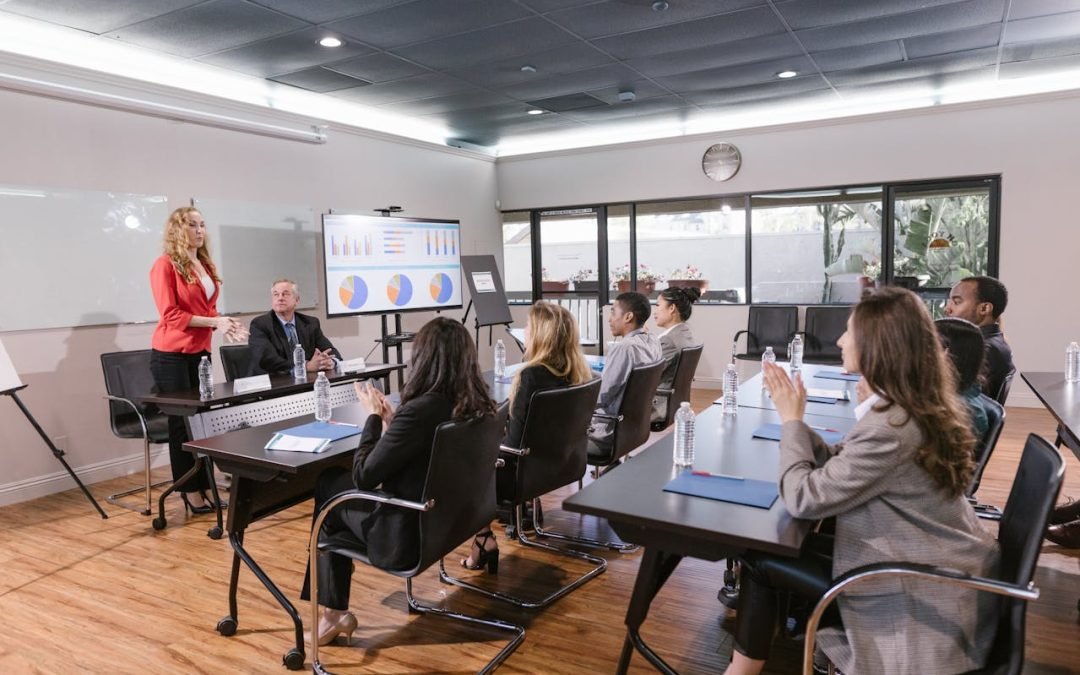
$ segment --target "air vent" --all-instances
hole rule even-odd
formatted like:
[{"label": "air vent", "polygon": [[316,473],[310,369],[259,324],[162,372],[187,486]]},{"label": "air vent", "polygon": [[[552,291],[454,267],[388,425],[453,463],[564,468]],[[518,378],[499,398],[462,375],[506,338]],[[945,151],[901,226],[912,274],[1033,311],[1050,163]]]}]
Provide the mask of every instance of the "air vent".
[{"label": "air vent", "polygon": [[529,106],[553,112],[562,112],[594,108],[608,107],[607,103],[595,97],[585,93],[573,94],[526,102]]},{"label": "air vent", "polygon": [[363,86],[370,85],[369,81],[347,75],[321,67],[315,67],[287,74],[266,78],[270,80],[314,92],[324,93]]}]

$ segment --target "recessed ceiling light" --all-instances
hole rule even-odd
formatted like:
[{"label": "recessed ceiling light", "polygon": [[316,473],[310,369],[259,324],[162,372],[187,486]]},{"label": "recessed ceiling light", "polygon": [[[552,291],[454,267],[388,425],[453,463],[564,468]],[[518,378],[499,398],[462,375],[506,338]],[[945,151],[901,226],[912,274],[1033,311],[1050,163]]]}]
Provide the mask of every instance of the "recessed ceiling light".
[{"label": "recessed ceiling light", "polygon": [[795,77],[799,74],[795,71],[791,70],[785,70],[777,73],[776,76],[781,79],[787,79]]},{"label": "recessed ceiling light", "polygon": [[651,6],[653,11],[658,12],[666,11],[669,7],[669,2],[666,0],[655,0]]},{"label": "recessed ceiling light", "polygon": [[530,64],[525,64],[520,67],[520,71],[526,73],[534,73],[537,71],[536,67]]},{"label": "recessed ceiling light", "polygon": [[336,37],[328,36],[329,37],[324,37],[319,40],[318,44],[324,47],[330,48],[334,48],[342,46],[344,44],[342,40]]},{"label": "recessed ceiling light", "polygon": [[534,109],[529,109],[526,114],[533,115],[539,115],[544,113],[546,111],[539,109]]}]

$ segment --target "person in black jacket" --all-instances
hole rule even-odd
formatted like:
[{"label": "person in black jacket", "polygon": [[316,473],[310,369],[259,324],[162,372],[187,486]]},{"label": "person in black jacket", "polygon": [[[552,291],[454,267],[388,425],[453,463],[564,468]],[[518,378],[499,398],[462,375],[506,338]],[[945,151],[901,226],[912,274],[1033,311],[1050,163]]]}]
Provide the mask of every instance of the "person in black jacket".
[{"label": "person in black jacket", "polygon": [[[496,404],[490,397],[480,371],[473,339],[460,322],[438,317],[424,325],[416,336],[410,368],[411,376],[401,393],[401,403],[395,413],[382,393],[367,384],[356,383],[358,399],[373,413],[367,418],[353,462],[352,474],[338,466],[320,474],[315,491],[315,514],[336,495],[352,489],[379,489],[402,499],[417,501],[422,497],[436,428],[445,421],[495,414]],[[359,500],[337,507],[324,521],[322,536],[348,530],[365,545],[372,564],[386,569],[406,569],[415,564],[420,555],[419,512]],[[348,610],[353,561],[344,555],[328,554],[319,557],[318,603],[323,607],[317,632],[319,644],[327,644],[342,632],[351,635],[358,622]],[[305,578],[301,599],[310,599],[309,579]]]},{"label": "person in black jacket", "polygon": [[[593,376],[581,350],[576,320],[567,309],[549,302],[540,301],[531,306],[525,330],[525,365],[515,374],[510,393],[511,408],[503,445],[516,448],[520,447],[531,398],[535,392],[580,384],[590,380]],[[488,528],[476,535],[469,558],[460,561],[463,567],[474,570],[486,567],[489,573],[496,573],[498,566],[498,547],[492,531]],[[516,462],[514,458],[505,458],[505,465],[497,470],[497,497],[500,502],[513,497]]]},{"label": "person in black jacket", "polygon": [[259,375],[265,373],[291,373],[293,368],[293,352],[297,341],[303,347],[307,363],[306,370],[310,372],[335,369],[335,359],[341,359],[340,354],[323,333],[318,319],[295,311],[300,298],[296,283],[288,279],[281,279],[273,283],[271,291],[272,311],[252,319],[250,326],[249,348],[251,353],[249,375]]},{"label": "person in black jacket", "polygon": [[1000,318],[1006,307],[1008,299],[1007,289],[999,280],[985,276],[965,277],[952,288],[944,310],[946,316],[965,319],[979,327],[984,336],[985,352],[982,392],[1004,405],[1004,385],[1009,374],[1014,368],[1011,350],[1000,327]]}]

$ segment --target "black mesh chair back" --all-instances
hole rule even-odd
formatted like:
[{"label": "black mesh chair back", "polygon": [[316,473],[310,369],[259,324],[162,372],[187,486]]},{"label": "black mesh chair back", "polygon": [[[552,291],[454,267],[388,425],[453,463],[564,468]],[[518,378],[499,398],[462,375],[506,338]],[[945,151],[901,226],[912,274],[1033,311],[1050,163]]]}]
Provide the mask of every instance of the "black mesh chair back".
[{"label": "black mesh chair back", "polygon": [[1014,364],[1005,377],[998,391],[994,397],[997,403],[1004,407],[1011,388],[1011,384],[1016,372],[1016,368]]},{"label": "black mesh chair back", "polygon": [[793,305],[750,305],[747,330],[736,333],[733,341],[736,346],[740,335],[747,334],[746,351],[735,355],[738,359],[759,359],[767,346],[771,346],[778,358],[787,358],[788,344],[798,328],[798,308]]},{"label": "black mesh chair back", "polygon": [[683,348],[675,357],[674,377],[669,392],[658,388],[658,393],[667,396],[667,404],[665,418],[660,421],[652,423],[651,428],[655,431],[663,430],[673,423],[675,414],[682,402],[690,400],[692,382],[703,351],[703,344],[698,346]]},{"label": "black mesh chair back", "polygon": [[250,364],[251,351],[249,345],[245,344],[243,345],[224,345],[219,348],[219,353],[227,381],[232,381],[249,375],[251,363]]},{"label": "black mesh chair back", "polygon": [[[1012,487],[1000,521],[998,536],[1001,551],[998,577],[1003,581],[1025,587],[1033,580],[1046,528],[1063,480],[1064,464],[1057,450],[1049,442],[1034,434],[1030,434],[1027,439]],[[1001,600],[998,629],[987,665],[979,673],[1020,673],[1023,667],[1026,601],[1007,597]]]},{"label": "black mesh chair back", "polygon": [[587,433],[600,391],[601,378],[595,378],[581,385],[535,392],[531,397],[520,446],[529,453],[518,458],[513,503],[523,503],[583,478],[587,467]]},{"label": "black mesh chair back", "polygon": [[647,441],[649,437],[653,395],[657,389],[665,364],[663,360],[654,363],[635,367],[631,371],[618,412],[619,420],[612,423],[614,431],[610,450],[602,455],[590,455],[588,462],[600,466],[606,466],[615,462]]},{"label": "black mesh chair back", "polygon": [[971,484],[966,493],[968,497],[974,495],[978,488],[983,473],[1001,435],[1005,419],[1005,410],[999,403],[984,394],[980,394],[980,400],[985,410],[988,421],[988,427],[986,432],[978,441],[976,448],[976,467]]},{"label": "black mesh chair back", "polygon": [[851,306],[835,305],[811,306],[806,308],[805,325],[804,363],[827,364],[838,364],[842,362],[841,351],[836,342],[845,331],[848,317],[851,311]]},{"label": "black mesh chair back", "polygon": [[154,407],[143,406],[136,401],[138,397],[154,393],[155,385],[150,368],[151,349],[105,353],[100,356],[107,394],[133,402],[133,406],[120,401],[109,400],[110,426],[115,436],[125,439],[143,439],[143,430],[136,409],[142,414],[147,426],[150,443],[163,443],[168,441],[167,417]]}]

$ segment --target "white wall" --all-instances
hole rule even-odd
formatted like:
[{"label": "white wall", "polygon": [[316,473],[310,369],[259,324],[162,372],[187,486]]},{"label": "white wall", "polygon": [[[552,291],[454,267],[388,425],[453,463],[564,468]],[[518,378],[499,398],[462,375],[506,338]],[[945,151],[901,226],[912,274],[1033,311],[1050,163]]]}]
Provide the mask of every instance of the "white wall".
[{"label": "white wall", "polygon": [[[1002,174],[1000,277],[1010,290],[1010,305],[1002,321],[1020,371],[1063,369],[1065,345],[1080,336],[1080,312],[1076,311],[1073,291],[1080,230],[1075,202],[1080,94],[980,105],[774,129],[527,157],[500,159],[497,165],[499,197],[505,210],[735,193],[986,174]],[[707,348],[698,373],[706,380],[718,381],[733,332],[746,326],[746,307],[699,307],[691,321],[694,333],[704,339]],[[744,161],[739,173],[727,183],[716,184],[702,174],[699,160],[707,147],[722,140],[737,144]],[[1010,399],[1010,405],[1037,405],[1037,400],[1017,377]]]},{"label": "white wall", "polygon": [[[308,204],[319,213],[331,208],[364,210],[398,203],[408,215],[461,219],[464,253],[501,253],[500,217],[495,208],[494,163],[453,150],[421,147],[331,129],[329,144],[318,146],[181,123],[0,90],[0,183],[168,195],[171,207],[184,205],[191,196],[257,201]],[[90,483],[141,467],[141,442],[116,440],[109,430],[99,354],[110,351],[149,348],[153,324],[1,333],[1,337],[24,382],[31,386],[20,395],[50,436],[59,438],[69,461]],[[0,396],[0,505],[67,488],[73,484],[10,400]],[[324,320],[324,329],[346,356],[365,356],[379,332],[378,318]],[[40,277],[25,283],[61,283],[63,270],[40,269]],[[101,292],[92,279],[77,280],[71,291],[92,294]],[[415,329],[432,315],[407,315],[406,326]],[[309,297],[322,292],[313,288],[300,290]],[[230,270],[221,270],[226,285]],[[4,293],[18,293],[18,288],[5,288]],[[221,338],[215,338],[214,357]]]}]

